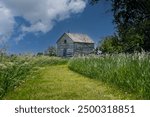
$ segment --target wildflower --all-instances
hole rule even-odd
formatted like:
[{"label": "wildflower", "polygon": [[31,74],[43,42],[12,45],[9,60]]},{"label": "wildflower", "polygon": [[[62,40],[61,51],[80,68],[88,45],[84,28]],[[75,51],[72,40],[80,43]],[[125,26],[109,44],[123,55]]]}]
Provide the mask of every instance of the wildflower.
[{"label": "wildflower", "polygon": [[6,69],[8,67],[4,64],[0,63],[0,69]]}]

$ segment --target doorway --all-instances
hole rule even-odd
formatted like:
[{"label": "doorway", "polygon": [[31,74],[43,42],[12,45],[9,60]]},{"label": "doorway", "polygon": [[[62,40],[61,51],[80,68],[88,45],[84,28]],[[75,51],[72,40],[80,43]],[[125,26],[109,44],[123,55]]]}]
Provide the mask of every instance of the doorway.
[{"label": "doorway", "polygon": [[66,57],[67,55],[67,49],[65,47],[63,51],[63,56]]}]

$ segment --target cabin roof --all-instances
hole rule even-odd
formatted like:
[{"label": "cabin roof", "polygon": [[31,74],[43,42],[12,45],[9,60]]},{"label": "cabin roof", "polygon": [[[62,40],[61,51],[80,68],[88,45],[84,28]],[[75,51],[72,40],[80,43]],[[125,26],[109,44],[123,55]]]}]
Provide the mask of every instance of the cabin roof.
[{"label": "cabin roof", "polygon": [[65,35],[66,34],[73,42],[80,43],[94,43],[94,42],[88,35],[84,34],[70,33],[64,33],[61,37]]},{"label": "cabin roof", "polygon": [[65,33],[75,42],[88,43],[94,43],[94,42],[88,35],[84,34],[70,33]]}]

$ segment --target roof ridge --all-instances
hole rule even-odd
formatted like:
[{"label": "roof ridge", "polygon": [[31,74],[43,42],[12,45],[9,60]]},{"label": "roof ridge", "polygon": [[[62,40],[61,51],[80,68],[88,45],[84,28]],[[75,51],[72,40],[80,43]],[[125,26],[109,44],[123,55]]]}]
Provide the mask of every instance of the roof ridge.
[{"label": "roof ridge", "polygon": [[87,34],[75,33],[64,33],[66,34],[75,42],[88,43],[94,43],[94,42]]}]

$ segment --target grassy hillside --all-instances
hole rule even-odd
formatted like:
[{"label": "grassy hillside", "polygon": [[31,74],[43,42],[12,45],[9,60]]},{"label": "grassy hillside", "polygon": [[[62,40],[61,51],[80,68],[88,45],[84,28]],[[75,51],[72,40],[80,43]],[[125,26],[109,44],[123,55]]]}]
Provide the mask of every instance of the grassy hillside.
[{"label": "grassy hillside", "polygon": [[94,79],[89,78],[69,70],[67,65],[54,65],[56,66],[52,66],[42,67],[37,71],[30,76],[29,75],[26,81],[25,79],[25,83],[20,86],[13,91],[9,92],[3,99],[15,99],[42,100],[61,100],[69,100],[74,99],[79,100],[83,99],[87,100],[94,99],[121,99],[136,99],[130,95],[128,95],[124,92],[122,92],[117,88],[107,85],[106,84],[101,82]]},{"label": "grassy hillside", "polygon": [[[140,54],[136,54],[132,55],[130,54],[108,55],[88,57],[84,57],[74,58],[70,59],[68,64],[68,59],[64,59],[55,57],[37,56],[6,56],[0,57],[0,99],[150,99],[150,55],[145,53]],[[67,69],[68,66],[71,70]],[[76,73],[72,71],[78,72]],[[80,73],[81,75],[77,74]]]},{"label": "grassy hillside", "polygon": [[126,54],[112,55],[108,55],[97,57],[86,57],[74,58],[70,60],[69,64],[69,68],[72,70],[89,77],[93,79],[101,80],[102,81],[108,84],[113,84],[113,85],[118,87],[122,90],[126,92],[135,94],[137,99],[150,99],[150,55],[145,53],[141,53],[143,54],[136,54],[132,55]]},{"label": "grassy hillside", "polygon": [[54,57],[50,57],[40,56],[41,57],[35,56],[37,57],[31,56],[2,56],[4,57],[0,57],[1,58],[0,61],[0,99],[8,92],[14,89],[23,83],[25,79],[28,75],[32,75],[39,67],[46,66],[54,65],[63,64],[67,63],[67,60]]}]

